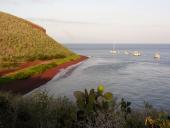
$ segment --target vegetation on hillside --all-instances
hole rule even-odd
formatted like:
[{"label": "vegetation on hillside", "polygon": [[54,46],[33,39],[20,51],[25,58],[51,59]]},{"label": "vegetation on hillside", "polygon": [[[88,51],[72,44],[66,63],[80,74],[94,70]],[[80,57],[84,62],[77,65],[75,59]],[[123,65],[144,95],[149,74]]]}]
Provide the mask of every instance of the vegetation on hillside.
[{"label": "vegetation on hillside", "polygon": [[59,59],[55,59],[50,62],[51,63],[36,65],[37,66],[32,66],[18,71],[7,74],[1,77],[0,78],[0,85],[3,84],[5,84],[13,81],[18,80],[26,79],[34,75],[40,74],[48,70],[49,69],[56,67],[64,63],[74,60],[78,59],[81,56],[77,55],[71,55],[73,56],[69,56],[65,58]]},{"label": "vegetation on hillside", "polygon": [[2,12],[0,12],[0,65],[11,64],[11,63],[15,65],[15,63],[19,62],[37,60],[37,59],[44,60],[60,58],[64,58],[74,54],[74,53],[65,48],[50,37],[44,32],[44,30],[32,23],[25,20],[9,14]]},{"label": "vegetation on hillside", "polygon": [[104,88],[101,84],[96,91],[94,88],[89,91],[85,90],[84,92],[80,91],[73,92],[76,99],[76,103],[69,100],[65,97],[60,98],[56,98],[49,96],[47,92],[43,91],[44,92],[36,92],[31,95],[22,97],[18,96],[8,93],[0,93],[0,127],[3,128],[170,128],[170,118],[166,112],[156,110],[152,106],[145,102],[144,109],[136,110],[131,107],[131,103],[123,99],[119,101],[114,97],[112,93],[108,92],[104,93]]}]

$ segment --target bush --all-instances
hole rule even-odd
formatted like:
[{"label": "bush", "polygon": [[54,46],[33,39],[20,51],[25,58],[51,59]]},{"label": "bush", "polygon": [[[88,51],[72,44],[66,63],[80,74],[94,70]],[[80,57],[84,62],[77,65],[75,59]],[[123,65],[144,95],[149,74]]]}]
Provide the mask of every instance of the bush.
[{"label": "bush", "polygon": [[7,98],[12,94],[1,94],[0,99],[0,128],[12,128],[10,127],[17,128],[68,128],[72,126],[73,120],[76,120],[76,108],[72,102],[70,101],[65,97],[61,98],[57,98],[57,99],[49,97],[46,92],[36,92],[38,93],[31,95],[33,96],[24,97],[16,96],[12,98],[13,99]]},{"label": "bush", "polygon": [[6,99],[8,98],[2,97],[0,95],[0,118],[1,122],[0,120],[0,126],[3,127],[9,128],[12,126],[10,125],[12,124],[8,123],[12,121],[12,109],[10,104],[8,100]]},{"label": "bush", "polygon": [[[10,93],[0,93],[0,128],[145,128],[143,127],[150,128],[169,128],[170,122],[170,118],[168,113],[157,111],[152,106],[145,102],[145,106],[143,110],[135,110],[131,108],[130,103],[124,99],[120,100],[122,101],[118,103],[110,92],[104,93],[104,86],[99,86],[98,90],[93,89],[89,91],[85,90],[85,92],[77,91],[73,94],[77,97],[76,104],[65,97],[55,98],[51,96],[50,97],[46,91],[40,91],[28,96],[23,97],[14,95]],[[100,96],[102,102],[98,102]],[[112,103],[109,105],[104,106],[107,103]]]}]

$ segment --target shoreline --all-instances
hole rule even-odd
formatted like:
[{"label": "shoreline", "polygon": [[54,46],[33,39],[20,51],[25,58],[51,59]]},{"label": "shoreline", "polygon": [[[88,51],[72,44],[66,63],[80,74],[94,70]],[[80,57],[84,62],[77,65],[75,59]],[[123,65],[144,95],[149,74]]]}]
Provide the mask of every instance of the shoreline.
[{"label": "shoreline", "polygon": [[71,61],[70,61],[53,68],[46,71],[40,74],[36,75],[33,76],[27,79],[21,80],[17,80],[10,83],[8,83],[4,85],[0,85],[0,91],[5,91],[23,95],[43,85],[49,81],[56,75],[58,75],[61,71],[61,69],[64,69],[69,68],[69,67],[84,61],[89,58],[85,56],[79,56],[81,57],[75,60]]}]

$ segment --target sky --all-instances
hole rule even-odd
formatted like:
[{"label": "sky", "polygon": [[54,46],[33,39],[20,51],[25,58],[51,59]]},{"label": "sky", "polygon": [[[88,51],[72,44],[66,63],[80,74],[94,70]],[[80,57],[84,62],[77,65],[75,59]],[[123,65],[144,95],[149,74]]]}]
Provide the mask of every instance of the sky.
[{"label": "sky", "polygon": [[7,12],[12,14],[23,18],[29,20],[42,26],[46,29],[48,34],[55,39],[62,43],[170,43],[170,0],[0,0],[0,11]]}]

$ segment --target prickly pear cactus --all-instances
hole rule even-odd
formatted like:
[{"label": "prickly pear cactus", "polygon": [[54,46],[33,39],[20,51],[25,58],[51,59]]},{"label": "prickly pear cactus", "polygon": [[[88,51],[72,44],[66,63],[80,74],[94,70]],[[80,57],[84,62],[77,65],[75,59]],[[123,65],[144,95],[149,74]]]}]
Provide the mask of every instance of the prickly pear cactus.
[{"label": "prickly pear cactus", "polygon": [[104,86],[103,85],[99,85],[97,89],[98,93],[101,94],[104,92]]},{"label": "prickly pear cactus", "polygon": [[97,112],[99,110],[103,109],[108,110],[111,105],[111,103],[113,99],[113,94],[109,92],[104,93],[104,87],[103,85],[99,85],[96,92],[95,89],[92,89],[88,92],[86,88],[84,92],[79,91],[75,91],[74,93],[75,99],[76,97],[76,102],[79,109],[80,110],[82,110],[88,113],[91,112]]}]

